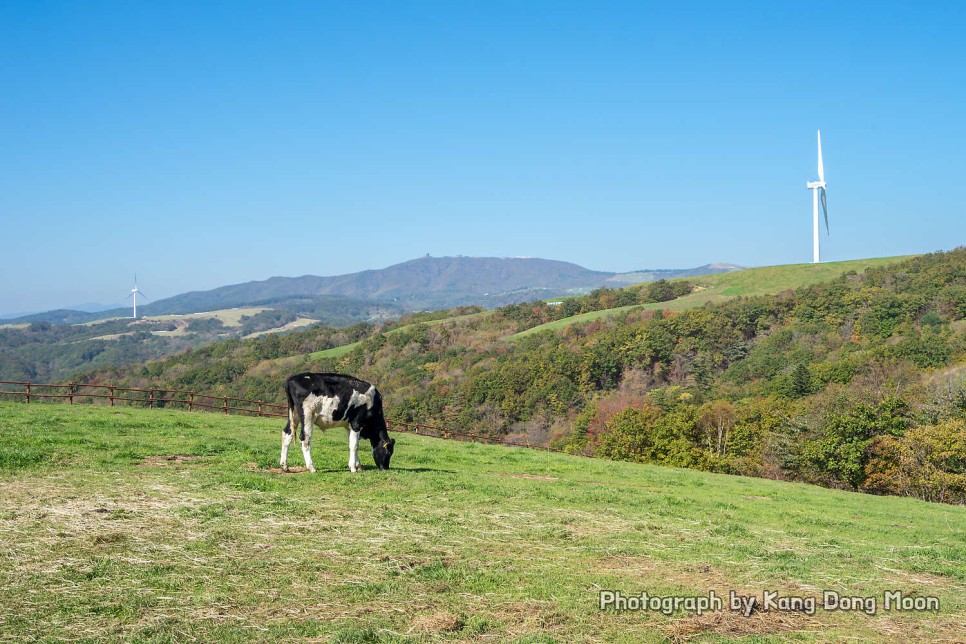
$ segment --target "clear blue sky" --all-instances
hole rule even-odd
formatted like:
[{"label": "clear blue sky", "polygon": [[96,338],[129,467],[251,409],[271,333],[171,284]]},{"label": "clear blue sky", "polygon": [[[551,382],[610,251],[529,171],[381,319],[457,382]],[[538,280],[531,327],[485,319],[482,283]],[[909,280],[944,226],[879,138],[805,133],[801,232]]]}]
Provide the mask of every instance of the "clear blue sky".
[{"label": "clear blue sky", "polygon": [[602,2],[57,2],[9,0],[0,4],[0,221],[4,241],[0,277],[0,313],[123,300],[137,271],[141,288],[153,299],[276,275],[330,275],[376,268],[424,255],[535,256],[572,261],[599,270],[692,266],[717,261],[751,265],[797,263],[811,260],[811,198],[804,181],[815,178],[815,129],[822,128],[832,235],[823,238],[823,259],[834,260],[934,251],[966,242],[966,3]]}]

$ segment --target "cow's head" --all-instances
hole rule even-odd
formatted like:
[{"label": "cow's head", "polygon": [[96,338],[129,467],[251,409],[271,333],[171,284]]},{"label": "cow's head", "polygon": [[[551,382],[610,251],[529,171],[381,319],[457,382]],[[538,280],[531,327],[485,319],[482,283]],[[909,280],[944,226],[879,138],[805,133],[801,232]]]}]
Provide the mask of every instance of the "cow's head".
[{"label": "cow's head", "polygon": [[373,446],[373,458],[378,468],[382,470],[388,470],[390,465],[390,460],[393,454],[394,449],[395,439],[387,438],[382,438]]}]

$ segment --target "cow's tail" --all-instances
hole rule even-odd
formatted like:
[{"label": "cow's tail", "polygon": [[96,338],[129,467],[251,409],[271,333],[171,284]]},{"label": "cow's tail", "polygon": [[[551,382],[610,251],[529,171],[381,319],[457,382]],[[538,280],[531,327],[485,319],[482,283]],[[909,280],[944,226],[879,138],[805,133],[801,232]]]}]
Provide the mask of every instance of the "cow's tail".
[{"label": "cow's tail", "polygon": [[296,410],[293,398],[289,387],[289,383],[287,380],[284,388],[287,400],[288,416],[287,423],[282,433],[289,434],[294,432],[297,422]]}]

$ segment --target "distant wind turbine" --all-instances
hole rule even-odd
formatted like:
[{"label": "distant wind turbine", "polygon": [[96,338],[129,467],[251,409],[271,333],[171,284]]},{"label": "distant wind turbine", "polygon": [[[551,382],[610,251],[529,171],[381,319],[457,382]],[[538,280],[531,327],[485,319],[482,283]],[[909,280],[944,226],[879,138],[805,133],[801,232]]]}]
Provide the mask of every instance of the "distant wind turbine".
[{"label": "distant wind turbine", "polygon": [[822,153],[820,129],[817,134],[818,148],[818,181],[810,181],[806,183],[808,189],[813,190],[813,263],[820,263],[819,237],[819,222],[818,207],[820,198],[823,211],[827,234],[829,233],[827,207],[826,186]]},{"label": "distant wind turbine", "polygon": [[137,282],[136,274],[135,273],[134,283],[135,281],[134,287],[131,291],[131,295],[127,297],[133,297],[133,319],[137,319],[137,297],[139,293],[147,299],[143,292],[138,289]]}]

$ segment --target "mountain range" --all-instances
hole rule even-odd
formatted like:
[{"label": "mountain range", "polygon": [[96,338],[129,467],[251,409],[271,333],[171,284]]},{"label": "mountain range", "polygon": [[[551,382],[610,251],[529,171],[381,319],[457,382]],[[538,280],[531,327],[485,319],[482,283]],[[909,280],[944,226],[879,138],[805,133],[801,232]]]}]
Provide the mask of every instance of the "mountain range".
[{"label": "mountain range", "polygon": [[[183,314],[246,306],[263,306],[321,319],[337,324],[392,317],[408,311],[431,310],[467,305],[478,305],[491,308],[529,300],[581,294],[600,287],[619,287],[641,282],[733,271],[742,267],[729,264],[713,264],[687,269],[649,269],[620,273],[594,271],[569,262],[536,258],[446,257],[427,256],[380,269],[335,276],[276,277],[202,291],[193,291],[139,306],[139,313],[146,315]],[[129,308],[93,312],[57,310],[10,319],[5,323],[31,322],[78,323],[128,315]],[[333,317],[325,312],[338,310],[340,314]]]}]

